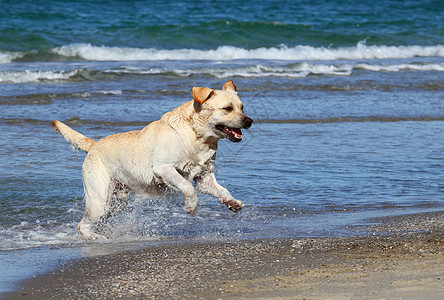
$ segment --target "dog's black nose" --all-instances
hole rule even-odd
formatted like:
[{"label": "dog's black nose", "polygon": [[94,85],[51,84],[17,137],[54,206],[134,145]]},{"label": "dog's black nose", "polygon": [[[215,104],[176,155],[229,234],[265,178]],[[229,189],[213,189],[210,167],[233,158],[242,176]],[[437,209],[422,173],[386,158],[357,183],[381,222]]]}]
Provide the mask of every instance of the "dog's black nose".
[{"label": "dog's black nose", "polygon": [[254,121],[250,118],[246,116],[245,116],[243,120],[243,128],[247,129],[250,128],[253,122]]}]

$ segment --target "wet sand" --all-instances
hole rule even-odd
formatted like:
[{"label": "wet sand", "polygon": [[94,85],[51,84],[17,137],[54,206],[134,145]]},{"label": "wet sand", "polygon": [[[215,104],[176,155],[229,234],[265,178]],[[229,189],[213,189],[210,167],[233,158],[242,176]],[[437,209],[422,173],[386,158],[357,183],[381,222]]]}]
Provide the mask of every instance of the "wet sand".
[{"label": "wet sand", "polygon": [[444,295],[444,213],[440,212],[385,218],[382,224],[358,228],[356,237],[342,237],[260,240],[211,243],[195,243],[167,245],[83,259],[68,264],[59,270],[25,282],[20,290],[6,295],[5,299],[110,299],[114,298],[137,299],[187,299],[191,298],[212,299],[438,299]]}]

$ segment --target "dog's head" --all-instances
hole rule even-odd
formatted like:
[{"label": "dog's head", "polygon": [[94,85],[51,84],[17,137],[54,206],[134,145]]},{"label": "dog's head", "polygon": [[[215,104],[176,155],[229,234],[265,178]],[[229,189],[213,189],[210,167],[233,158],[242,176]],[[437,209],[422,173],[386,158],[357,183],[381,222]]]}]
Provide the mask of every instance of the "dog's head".
[{"label": "dog's head", "polygon": [[224,83],[222,90],[216,90],[204,87],[194,87],[192,91],[194,103],[194,108],[199,117],[199,131],[205,131],[204,135],[208,137],[213,137],[219,139],[226,138],[233,142],[240,142],[242,139],[242,128],[249,129],[254,121],[243,113],[243,104],[237,94],[235,84],[231,80]]}]

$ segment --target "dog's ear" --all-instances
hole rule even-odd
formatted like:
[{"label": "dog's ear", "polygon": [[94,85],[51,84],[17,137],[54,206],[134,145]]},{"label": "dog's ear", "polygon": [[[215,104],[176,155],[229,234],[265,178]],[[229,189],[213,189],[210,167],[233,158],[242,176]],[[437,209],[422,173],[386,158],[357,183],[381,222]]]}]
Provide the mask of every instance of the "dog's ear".
[{"label": "dog's ear", "polygon": [[236,91],[237,89],[232,80],[225,82],[225,84],[223,86],[222,90],[225,91],[225,90],[230,91]]},{"label": "dog's ear", "polygon": [[205,87],[193,87],[192,89],[192,93],[193,99],[194,101],[200,104],[202,104],[207,100],[210,98],[211,94],[213,91],[212,89]]}]

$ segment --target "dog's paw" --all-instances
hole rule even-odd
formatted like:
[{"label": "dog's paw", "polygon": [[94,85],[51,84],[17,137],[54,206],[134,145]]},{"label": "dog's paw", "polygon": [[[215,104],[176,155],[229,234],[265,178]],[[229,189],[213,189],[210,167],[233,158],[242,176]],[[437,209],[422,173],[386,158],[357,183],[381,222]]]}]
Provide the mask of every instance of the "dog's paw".
[{"label": "dog's paw", "polygon": [[198,206],[189,206],[185,205],[183,208],[186,213],[193,215],[196,213],[197,207]]},{"label": "dog's paw", "polygon": [[243,206],[243,204],[241,201],[233,199],[229,199],[225,198],[219,202],[222,204],[226,204],[228,208],[232,211],[236,212],[241,210]]},{"label": "dog's paw", "polygon": [[189,199],[185,199],[185,204],[183,208],[184,209],[186,213],[193,215],[196,213],[197,208],[198,204],[197,197],[193,198],[193,197]]}]

